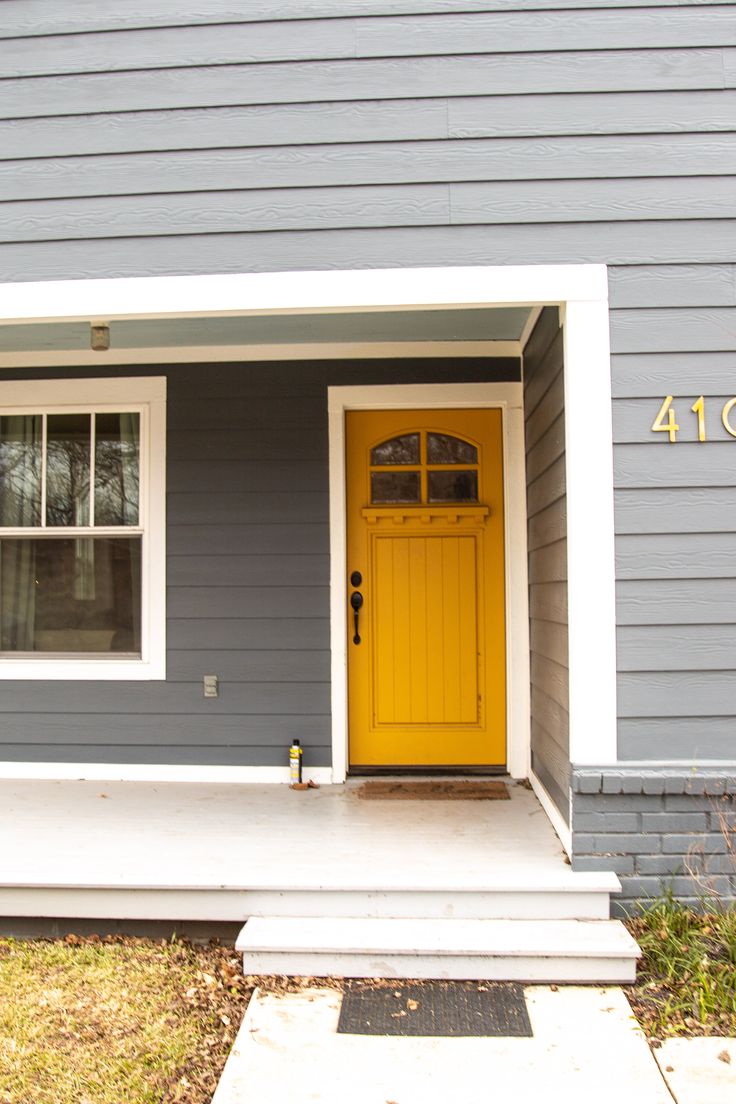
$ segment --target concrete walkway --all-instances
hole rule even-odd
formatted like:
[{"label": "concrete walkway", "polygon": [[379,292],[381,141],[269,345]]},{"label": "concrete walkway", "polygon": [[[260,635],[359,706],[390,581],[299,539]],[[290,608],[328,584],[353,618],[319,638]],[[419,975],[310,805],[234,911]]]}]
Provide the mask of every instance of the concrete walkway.
[{"label": "concrete walkway", "polygon": [[[491,1100],[525,1101],[539,1099],[576,1104],[622,1104],[672,1104],[672,1097],[622,991],[618,988],[530,986],[525,991],[533,1038],[394,1038],[336,1034],[341,994],[321,988],[283,996],[255,991],[212,1104],[346,1104],[443,1104],[455,1100],[468,1104],[487,1104]],[[678,1104],[706,1104],[705,1096],[683,1096]],[[707,1097],[708,1104],[724,1104],[735,1097],[729,1090],[724,1097]]]}]

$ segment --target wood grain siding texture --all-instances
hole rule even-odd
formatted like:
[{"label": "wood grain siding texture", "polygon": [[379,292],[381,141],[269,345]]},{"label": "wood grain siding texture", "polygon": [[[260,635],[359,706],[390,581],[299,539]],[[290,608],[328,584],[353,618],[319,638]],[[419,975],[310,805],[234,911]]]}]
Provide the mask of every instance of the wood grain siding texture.
[{"label": "wood grain siding texture", "polygon": [[[736,4],[709,0],[285,0],[128,0],[3,0],[0,38],[0,281],[419,266],[605,263],[609,265],[619,579],[620,755],[625,758],[734,758],[736,713],[651,717],[636,677],[662,676],[651,701],[664,710],[665,686],[690,671],[700,687],[683,704],[711,691],[725,711],[731,699],[706,676],[736,672],[730,633],[736,621],[731,541],[736,531],[736,443],[720,426],[721,404],[736,392],[736,268],[734,261],[736,149]],[[283,668],[293,683],[327,678],[325,437],[319,404],[329,372],[323,365],[317,389],[309,373],[249,375],[253,404],[232,404],[242,380],[207,369],[208,396],[201,394],[201,369],[176,369],[177,405],[169,430],[172,587],[171,669],[186,686],[194,655],[253,656],[262,641],[265,655],[302,656]],[[560,666],[565,610],[565,516],[558,497],[564,465],[564,415],[555,391],[544,405],[528,379],[531,604],[534,654]],[[546,705],[535,713],[535,746],[546,784],[564,788],[565,745]],[[666,394],[677,395],[681,431],[676,446],[649,428]],[[262,586],[259,563],[288,554],[294,544],[304,560],[285,573],[283,591]],[[698,443],[690,404],[705,395],[708,442]],[[207,557],[223,559],[219,587],[197,577]],[[228,728],[214,726],[221,756],[233,754]],[[253,681],[275,682],[267,661],[253,667]],[[109,733],[125,731],[111,715]]]},{"label": "wood grain siding texture", "polygon": [[524,389],[529,559],[531,662],[531,752],[533,769],[547,789],[566,822],[569,817],[570,764],[569,759],[566,502],[563,349],[558,308],[547,307],[541,313],[527,345],[524,358]]},{"label": "wood grain siding texture", "polygon": [[[329,384],[382,383],[394,378],[408,383],[521,379],[519,362],[512,359],[447,361],[318,362],[193,365],[135,370],[168,376],[167,678],[164,683],[4,681],[0,704],[0,760],[120,763],[285,766],[292,737],[302,740],[307,766],[329,766],[331,753],[330,688],[327,388]],[[7,372],[3,378],[62,378],[79,374],[57,368]],[[203,698],[203,674],[219,675],[219,698]]]}]

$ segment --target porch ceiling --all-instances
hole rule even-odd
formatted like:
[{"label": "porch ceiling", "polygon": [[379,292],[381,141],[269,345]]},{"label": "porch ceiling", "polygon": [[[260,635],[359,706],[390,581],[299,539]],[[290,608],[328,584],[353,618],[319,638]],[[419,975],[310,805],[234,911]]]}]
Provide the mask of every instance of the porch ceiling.
[{"label": "porch ceiling", "polygon": [[[111,351],[169,350],[199,348],[307,345],[374,343],[380,344],[444,342],[519,343],[527,330],[531,307],[514,307],[375,311],[334,313],[158,318],[113,320],[109,322]],[[51,354],[88,353],[90,348],[90,322],[100,323],[97,318],[86,321],[10,324],[0,325],[0,357],[8,363],[13,354],[44,353]]]}]

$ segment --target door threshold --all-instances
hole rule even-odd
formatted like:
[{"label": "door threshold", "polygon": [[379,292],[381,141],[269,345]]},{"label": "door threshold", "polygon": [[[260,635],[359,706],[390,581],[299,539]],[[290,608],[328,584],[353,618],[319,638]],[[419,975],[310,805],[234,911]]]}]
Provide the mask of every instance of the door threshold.
[{"label": "door threshold", "polygon": [[506,766],[405,766],[359,766],[348,768],[348,778],[372,776],[415,777],[444,777],[455,778],[471,776],[480,776],[509,777]]}]

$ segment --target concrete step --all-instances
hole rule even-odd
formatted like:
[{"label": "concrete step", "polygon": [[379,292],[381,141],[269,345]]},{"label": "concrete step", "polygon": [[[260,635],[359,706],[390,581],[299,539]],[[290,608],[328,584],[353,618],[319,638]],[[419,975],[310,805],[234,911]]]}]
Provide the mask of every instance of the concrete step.
[{"label": "concrete step", "polygon": [[510,980],[538,982],[624,983],[634,981],[639,948],[619,921],[606,920],[432,919],[269,916],[250,918],[240,933],[235,947],[243,953],[244,973],[252,975],[285,974],[299,976],[386,977]]}]

